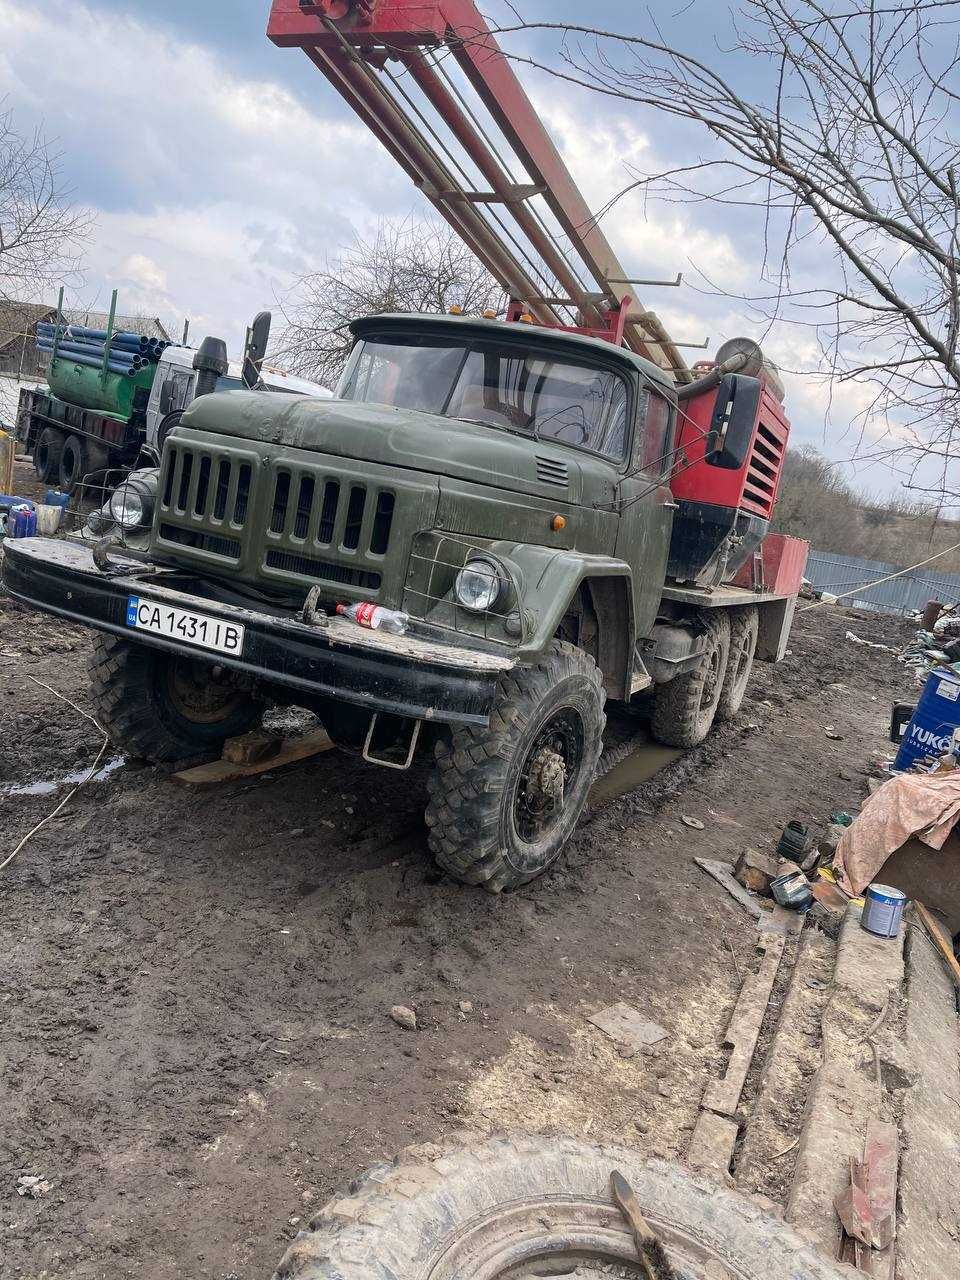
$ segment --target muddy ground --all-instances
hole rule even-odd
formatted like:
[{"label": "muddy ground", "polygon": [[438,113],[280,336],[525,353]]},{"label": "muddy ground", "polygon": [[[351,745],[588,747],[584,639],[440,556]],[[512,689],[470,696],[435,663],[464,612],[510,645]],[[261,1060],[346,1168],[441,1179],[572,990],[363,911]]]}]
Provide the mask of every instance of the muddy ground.
[{"label": "muddy ground", "polygon": [[[740,719],[630,791],[592,809],[558,867],[522,892],[497,898],[451,883],[430,862],[421,817],[425,777],[376,771],[334,751],[256,780],[204,792],[178,788],[161,769],[122,766],[81,790],[0,875],[0,1277],[47,1278],[267,1277],[301,1222],[346,1178],[412,1142],[513,1127],[609,1136],[669,1157],[683,1154],[706,1078],[723,1070],[719,1044],[744,974],[753,965],[755,931],[732,901],[692,863],[696,854],[733,860],[744,844],[769,849],[791,816],[823,824],[832,810],[859,806],[869,750],[883,744],[891,701],[909,690],[903,669],[886,653],[850,644],[845,631],[896,644],[910,629],[888,619],[822,607],[799,616],[787,661],[759,669]],[[11,794],[10,786],[58,779],[87,766],[101,748],[101,736],[80,714],[31,681],[39,678],[86,710],[87,633],[0,600],[0,862],[66,792]],[[584,1015],[623,999],[670,1032],[656,1052],[625,1060]],[[53,1187],[38,1201],[18,1197],[15,1184],[22,1173],[44,1175]],[[642,756],[623,766],[606,793],[632,787],[645,769]],[[404,1030],[388,1017],[398,1002],[416,1009],[419,1031]]]}]

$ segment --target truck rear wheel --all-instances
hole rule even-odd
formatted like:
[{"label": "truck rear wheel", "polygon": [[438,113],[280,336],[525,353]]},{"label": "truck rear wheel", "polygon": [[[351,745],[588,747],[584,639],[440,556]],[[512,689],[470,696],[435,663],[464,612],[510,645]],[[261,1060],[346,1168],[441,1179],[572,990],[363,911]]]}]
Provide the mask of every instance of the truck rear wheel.
[{"label": "truck rear wheel", "polygon": [[440,866],[458,880],[497,892],[524,884],[544,872],[559,855],[583,811],[602,748],[605,697],[601,675],[592,658],[575,646],[557,641],[548,657],[534,667],[516,670],[502,679],[489,727],[458,726],[437,745],[426,813],[430,846]]},{"label": "truck rear wheel", "polygon": [[723,609],[702,614],[701,621],[705,629],[704,647],[695,668],[656,688],[651,726],[654,737],[663,744],[684,748],[696,746],[704,740],[712,727],[723,690],[730,650],[730,622]]},{"label": "truck rear wheel", "polygon": [[34,468],[39,480],[46,484],[58,484],[60,476],[61,456],[63,450],[65,437],[57,428],[45,427],[40,433],[34,447],[33,458]]},{"label": "truck rear wheel", "polygon": [[250,694],[215,679],[213,665],[112,636],[99,636],[89,666],[95,717],[118,748],[158,763],[174,761],[220,749],[227,738],[247,732],[259,725],[263,707]]},{"label": "truck rear wheel", "polygon": [[109,450],[103,445],[70,433],[64,441],[60,462],[59,486],[62,491],[72,495],[82,484],[87,483],[93,486],[101,481],[104,473],[109,466]]},{"label": "truck rear wheel", "polygon": [[88,470],[86,458],[86,452],[83,440],[75,435],[69,435],[63,443],[60,459],[59,476],[59,487],[64,492],[72,496]]},{"label": "truck rear wheel", "polygon": [[743,704],[753,667],[758,637],[759,615],[756,605],[732,610],[730,620],[731,632],[730,653],[720,699],[715,718],[721,721],[730,719],[738,713]]}]

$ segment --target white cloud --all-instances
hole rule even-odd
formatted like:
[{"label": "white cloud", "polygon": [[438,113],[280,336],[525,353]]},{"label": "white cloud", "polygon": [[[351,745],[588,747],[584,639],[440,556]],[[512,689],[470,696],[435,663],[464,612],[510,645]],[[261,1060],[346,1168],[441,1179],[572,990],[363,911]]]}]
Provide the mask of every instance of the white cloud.
[{"label": "white cloud", "polygon": [[406,179],[363,125],[336,117],[336,97],[318,73],[316,100],[306,104],[280,84],[237,76],[209,50],[167,36],[153,24],[76,4],[55,13],[20,0],[0,0],[0,82],[23,127],[38,121],[56,141],[79,198],[94,207],[98,223],[88,251],[87,284],[77,304],[92,305],[119,287],[121,309],[164,313],[177,327],[189,315],[194,334],[211,324],[237,351],[247,322],[297,276],[317,265],[327,250],[374,224],[377,212],[405,213],[416,198]]}]

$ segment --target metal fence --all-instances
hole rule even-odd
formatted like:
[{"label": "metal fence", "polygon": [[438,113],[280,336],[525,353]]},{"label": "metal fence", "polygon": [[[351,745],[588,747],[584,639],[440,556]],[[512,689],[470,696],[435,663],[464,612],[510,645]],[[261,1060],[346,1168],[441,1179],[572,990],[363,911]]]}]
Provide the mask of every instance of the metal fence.
[{"label": "metal fence", "polygon": [[845,597],[845,604],[881,612],[903,614],[921,610],[927,601],[935,599],[945,603],[960,603],[960,574],[932,572],[936,565],[914,570],[876,586],[870,585],[898,571],[898,566],[865,559],[811,550],[805,574],[815,589],[839,595],[856,590],[856,594]]}]

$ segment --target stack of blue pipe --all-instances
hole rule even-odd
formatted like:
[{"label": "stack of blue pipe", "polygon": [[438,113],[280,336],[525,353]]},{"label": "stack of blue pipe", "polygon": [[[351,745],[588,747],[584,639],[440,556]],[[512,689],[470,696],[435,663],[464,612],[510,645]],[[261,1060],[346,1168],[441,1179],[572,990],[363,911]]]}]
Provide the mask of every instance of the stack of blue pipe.
[{"label": "stack of blue pipe", "polygon": [[[107,331],[79,325],[61,325],[59,329],[52,322],[37,322],[37,351],[53,351],[55,338],[58,334],[57,354],[81,364],[102,369],[108,335]],[[117,330],[112,334],[109,346],[108,371],[133,377],[147,365],[156,363],[169,342],[159,338],[144,336],[128,331]]]}]

